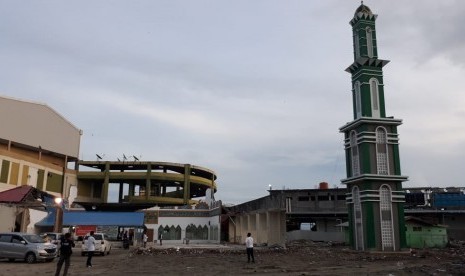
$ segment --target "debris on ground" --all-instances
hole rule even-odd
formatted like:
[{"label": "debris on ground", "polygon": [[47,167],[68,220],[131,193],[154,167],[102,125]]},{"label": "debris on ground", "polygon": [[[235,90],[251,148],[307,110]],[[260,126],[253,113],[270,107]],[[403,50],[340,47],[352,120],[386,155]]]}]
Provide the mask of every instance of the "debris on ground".
[{"label": "debris on ground", "polygon": [[[304,273],[298,275],[305,275],[306,267],[312,267],[317,275],[327,275],[317,267],[338,271],[344,267],[357,271],[374,271],[380,267],[389,267],[388,274],[396,275],[405,273],[415,275],[439,275],[443,274],[456,275],[465,271],[465,242],[454,241],[448,248],[407,249],[397,252],[356,251],[338,242],[323,242],[303,240],[290,241],[286,245],[274,244],[267,246],[260,245],[256,247],[255,256],[256,260],[265,260],[275,266],[266,265],[258,269],[247,266],[243,268],[259,272],[276,273],[293,272],[298,271]],[[233,245],[216,248],[180,247],[174,245],[170,248],[164,247],[132,248],[129,253],[130,257],[146,255],[160,258],[165,255],[177,255],[181,258],[196,258],[220,260],[242,259],[245,251],[243,246]]]}]

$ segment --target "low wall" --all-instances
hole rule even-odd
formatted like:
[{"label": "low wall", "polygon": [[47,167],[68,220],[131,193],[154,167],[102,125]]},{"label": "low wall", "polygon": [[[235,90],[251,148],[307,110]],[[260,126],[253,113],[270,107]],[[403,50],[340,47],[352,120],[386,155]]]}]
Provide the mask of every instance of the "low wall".
[{"label": "low wall", "polygon": [[319,231],[299,230],[294,230],[296,231],[291,231],[286,233],[286,240],[288,241],[301,240],[324,241],[341,242],[345,242],[345,236],[344,232],[325,232]]}]

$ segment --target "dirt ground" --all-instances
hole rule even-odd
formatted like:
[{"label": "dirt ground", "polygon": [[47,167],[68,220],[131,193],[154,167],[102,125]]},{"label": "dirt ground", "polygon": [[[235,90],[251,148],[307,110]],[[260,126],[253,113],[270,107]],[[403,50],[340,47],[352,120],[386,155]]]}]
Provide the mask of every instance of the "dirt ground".
[{"label": "dirt ground", "polygon": [[[180,247],[173,245],[168,245],[149,247],[145,249],[133,248],[128,250],[118,249],[113,249],[109,256],[94,256],[92,268],[85,268],[86,257],[81,256],[78,248],[72,256],[72,264],[68,275],[206,275],[361,275],[465,275],[465,243],[457,244],[452,247],[441,249],[417,250],[412,253],[408,251],[395,253],[375,252],[356,252],[345,246],[303,241],[290,243],[284,248],[277,246],[255,248],[255,263],[247,263],[247,258],[243,246],[231,245],[206,246],[196,245],[184,245]],[[17,276],[34,275],[53,275],[57,262],[28,264],[19,261],[12,263],[5,260],[0,260],[0,275]]]}]

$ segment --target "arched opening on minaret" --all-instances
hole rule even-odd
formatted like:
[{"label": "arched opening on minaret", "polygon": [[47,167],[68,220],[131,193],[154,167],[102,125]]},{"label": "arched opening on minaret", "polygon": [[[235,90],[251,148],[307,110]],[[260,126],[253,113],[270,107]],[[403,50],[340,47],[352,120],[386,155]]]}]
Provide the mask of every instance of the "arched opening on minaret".
[{"label": "arched opening on minaret", "polygon": [[354,131],[352,131],[350,137],[351,154],[352,172],[352,176],[355,176],[360,175],[360,170],[359,155],[358,146],[356,138],[356,132]]},{"label": "arched opening on minaret", "polygon": [[388,158],[387,132],[384,127],[377,127],[376,130],[376,150],[377,170],[377,174],[384,175],[389,175]]},{"label": "arched opening on minaret", "polygon": [[355,248],[358,250],[364,250],[363,228],[363,221],[361,204],[360,197],[360,192],[358,186],[354,186],[352,189],[352,193],[354,208],[354,218],[355,236],[354,234],[355,240]]},{"label": "arched opening on minaret", "polygon": [[370,81],[370,88],[372,103],[372,117],[377,118],[381,117],[380,116],[379,101],[379,91],[378,86],[379,88],[379,83],[377,79],[375,78],[371,78]]},{"label": "arched opening on minaret", "polygon": [[393,225],[392,208],[392,196],[391,189],[388,184],[383,184],[380,188],[380,214],[381,228],[382,250],[385,251],[390,251],[395,250],[394,237]]},{"label": "arched opening on minaret", "polygon": [[355,30],[354,39],[354,45],[355,55],[355,59],[358,59],[360,56],[360,46],[358,30],[356,32]]},{"label": "arched opening on minaret", "polygon": [[360,87],[361,85],[359,81],[357,81],[354,86],[355,94],[356,115],[356,119],[362,117],[362,113],[361,98],[361,94]]},{"label": "arched opening on minaret", "polygon": [[366,37],[367,53],[368,57],[372,58],[373,56],[373,40],[372,31],[370,27],[367,27],[366,30]]}]

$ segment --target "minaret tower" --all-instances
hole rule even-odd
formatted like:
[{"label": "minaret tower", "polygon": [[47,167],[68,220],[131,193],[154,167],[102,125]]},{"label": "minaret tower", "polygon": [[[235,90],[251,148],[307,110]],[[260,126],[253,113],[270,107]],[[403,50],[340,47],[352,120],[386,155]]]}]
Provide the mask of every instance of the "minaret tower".
[{"label": "minaret tower", "polygon": [[340,128],[340,132],[344,133],[344,144],[345,148],[347,177],[341,181],[347,185],[348,194],[347,199],[349,214],[350,238],[353,249],[360,250],[396,251],[406,247],[403,204],[405,198],[401,183],[409,178],[401,175],[397,127],[402,124],[402,120],[386,116],[384,86],[382,68],[390,61],[378,59],[378,49],[375,23],[377,16],[362,2],[350,22],[353,32],[354,62],[345,70],[351,74],[352,78],[353,120]]}]

